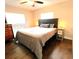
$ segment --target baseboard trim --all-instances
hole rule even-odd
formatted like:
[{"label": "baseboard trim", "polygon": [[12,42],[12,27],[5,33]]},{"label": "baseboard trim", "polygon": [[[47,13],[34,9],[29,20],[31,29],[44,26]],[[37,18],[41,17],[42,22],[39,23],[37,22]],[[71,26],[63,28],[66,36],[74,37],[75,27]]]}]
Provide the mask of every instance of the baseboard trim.
[{"label": "baseboard trim", "polygon": [[64,39],[73,40],[72,38],[68,37],[64,37]]}]

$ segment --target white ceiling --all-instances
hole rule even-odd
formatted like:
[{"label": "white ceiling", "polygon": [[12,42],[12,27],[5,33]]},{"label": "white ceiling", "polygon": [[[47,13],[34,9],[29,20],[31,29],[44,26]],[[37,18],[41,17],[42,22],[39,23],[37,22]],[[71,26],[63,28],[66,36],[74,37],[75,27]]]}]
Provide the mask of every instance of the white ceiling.
[{"label": "white ceiling", "polygon": [[68,0],[34,0],[37,1],[43,1],[44,3],[45,4],[41,4],[35,3],[35,7],[31,7],[33,6],[28,3],[22,4],[20,4],[20,2],[27,1],[35,1],[33,0],[5,0],[5,5],[13,6],[18,7],[18,6],[24,8],[31,10],[35,10],[46,6],[52,4],[54,4],[67,1]]}]

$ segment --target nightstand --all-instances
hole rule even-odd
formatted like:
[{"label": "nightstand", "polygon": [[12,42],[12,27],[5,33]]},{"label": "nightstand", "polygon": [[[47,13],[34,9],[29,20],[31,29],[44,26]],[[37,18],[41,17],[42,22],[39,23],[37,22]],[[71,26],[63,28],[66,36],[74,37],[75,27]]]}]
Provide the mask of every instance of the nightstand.
[{"label": "nightstand", "polygon": [[57,38],[58,39],[63,41],[64,37],[64,29],[58,29],[58,33]]}]

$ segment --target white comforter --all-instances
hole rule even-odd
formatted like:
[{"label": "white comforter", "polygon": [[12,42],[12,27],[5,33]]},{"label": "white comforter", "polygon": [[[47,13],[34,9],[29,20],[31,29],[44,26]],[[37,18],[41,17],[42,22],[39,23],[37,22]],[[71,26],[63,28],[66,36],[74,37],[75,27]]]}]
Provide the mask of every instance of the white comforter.
[{"label": "white comforter", "polygon": [[43,46],[44,46],[46,41],[56,33],[56,28],[49,28],[37,27],[31,27],[33,28],[20,29],[18,31],[25,34],[33,37],[41,40]]}]

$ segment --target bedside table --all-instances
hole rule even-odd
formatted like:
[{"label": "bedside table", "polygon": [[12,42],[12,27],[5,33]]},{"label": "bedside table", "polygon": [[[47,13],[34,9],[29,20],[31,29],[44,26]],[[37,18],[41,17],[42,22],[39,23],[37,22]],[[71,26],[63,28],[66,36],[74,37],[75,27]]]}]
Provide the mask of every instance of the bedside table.
[{"label": "bedside table", "polygon": [[58,34],[57,38],[62,40],[63,42],[64,36],[64,29],[58,29]]}]

